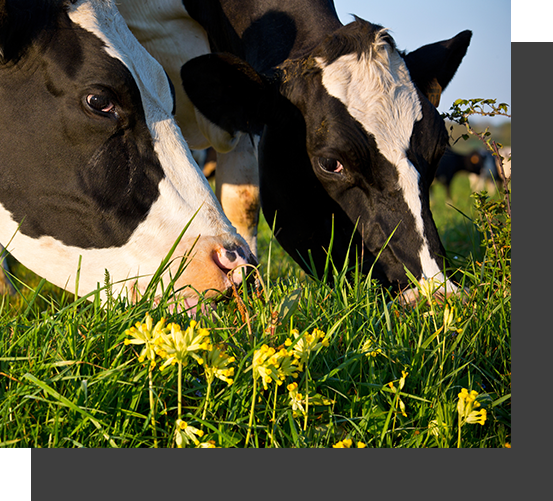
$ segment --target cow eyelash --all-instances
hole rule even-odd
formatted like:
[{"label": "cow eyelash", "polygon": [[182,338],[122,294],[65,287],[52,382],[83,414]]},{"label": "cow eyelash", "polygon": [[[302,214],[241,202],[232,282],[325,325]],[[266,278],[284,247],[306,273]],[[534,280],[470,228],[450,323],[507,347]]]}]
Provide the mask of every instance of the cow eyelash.
[{"label": "cow eyelash", "polygon": [[317,163],[320,168],[326,172],[336,174],[342,173],[344,170],[344,166],[337,159],[332,158],[317,157]]},{"label": "cow eyelash", "polygon": [[86,96],[85,101],[87,105],[92,111],[108,116],[110,115],[118,118],[119,116],[116,109],[116,105],[110,97],[104,94],[90,94]]}]

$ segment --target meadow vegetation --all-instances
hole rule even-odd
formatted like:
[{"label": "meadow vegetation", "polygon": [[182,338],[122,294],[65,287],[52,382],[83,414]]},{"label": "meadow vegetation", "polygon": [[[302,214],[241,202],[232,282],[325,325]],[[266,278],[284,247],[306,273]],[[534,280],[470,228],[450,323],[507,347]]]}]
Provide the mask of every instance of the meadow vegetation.
[{"label": "meadow vegetation", "polygon": [[510,219],[505,209],[505,196],[471,196],[468,179],[460,174],[453,183],[453,200],[448,201],[440,185],[432,187],[432,209],[457,281],[468,290],[468,298],[452,297],[440,302],[426,288],[419,304],[408,308],[367,276],[335,267],[333,284],[309,279],[276,243],[265,220],[260,225],[258,282],[240,288],[206,315],[200,311],[194,320],[176,310],[174,293],[169,283],[159,304],[150,293],[135,304],[112,296],[102,305],[97,294],[79,299],[48,284],[12,260],[19,293],[15,298],[0,297],[0,447],[278,447],[299,448],[414,447],[511,447],[511,268]]}]

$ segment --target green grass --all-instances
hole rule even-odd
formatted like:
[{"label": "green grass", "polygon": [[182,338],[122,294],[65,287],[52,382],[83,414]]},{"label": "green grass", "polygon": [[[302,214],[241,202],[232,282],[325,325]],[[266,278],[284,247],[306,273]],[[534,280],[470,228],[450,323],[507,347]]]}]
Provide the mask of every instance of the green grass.
[{"label": "green grass", "polygon": [[[452,202],[460,211],[447,206],[441,186],[434,188],[432,209],[446,248],[458,269],[457,276],[471,292],[465,303],[458,297],[449,299],[446,314],[444,305],[426,301],[413,308],[404,308],[388,293],[362,276],[348,281],[338,272],[333,287],[307,278],[272,238],[267,224],[262,220],[259,236],[262,288],[243,287],[239,296],[217,304],[212,316],[198,316],[199,326],[209,329],[211,339],[235,357],[232,385],[216,378],[208,396],[204,367],[192,360],[182,369],[182,420],[204,432],[201,442],[213,441],[219,447],[331,447],[346,438],[373,447],[502,447],[511,442],[510,257],[502,258],[480,247],[480,235],[469,218],[476,218],[466,178],[457,179]],[[153,415],[150,407],[147,363],[137,359],[142,346],[124,344],[125,331],[151,314],[155,323],[163,317],[186,328],[191,320],[184,315],[172,313],[166,298],[155,308],[150,297],[134,305],[119,299],[100,306],[99,300],[82,301],[50,285],[14,263],[14,270],[27,286],[19,285],[21,293],[16,299],[0,298],[0,447],[154,447],[173,447],[178,408],[178,373],[176,365],[159,372],[160,358],[152,373]],[[266,391],[258,379],[255,394],[251,367],[254,353],[264,344],[278,348],[297,331],[304,337],[316,328],[325,332],[329,344],[312,352],[306,365],[295,377],[287,376],[280,386],[270,382]],[[462,387],[479,392],[478,400],[488,413],[484,424],[464,424],[459,439],[457,400]],[[287,385],[296,380],[299,392],[310,395],[307,415],[293,412]]]}]

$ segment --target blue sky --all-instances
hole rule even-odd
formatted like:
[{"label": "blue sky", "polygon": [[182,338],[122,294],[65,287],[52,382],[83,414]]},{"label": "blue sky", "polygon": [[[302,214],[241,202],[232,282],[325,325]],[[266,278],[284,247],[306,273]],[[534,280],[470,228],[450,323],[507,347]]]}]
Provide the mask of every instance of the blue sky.
[{"label": "blue sky", "polygon": [[473,36],[467,54],[453,80],[443,93],[439,108],[440,113],[446,111],[457,98],[493,98],[511,105],[511,10],[510,2],[503,0],[465,0],[461,1],[427,0],[381,0],[377,1],[363,0],[334,0],[340,21],[345,24],[352,21],[352,13],[366,20],[389,28],[399,49],[411,51],[423,45],[450,38],[466,29],[472,30]]}]

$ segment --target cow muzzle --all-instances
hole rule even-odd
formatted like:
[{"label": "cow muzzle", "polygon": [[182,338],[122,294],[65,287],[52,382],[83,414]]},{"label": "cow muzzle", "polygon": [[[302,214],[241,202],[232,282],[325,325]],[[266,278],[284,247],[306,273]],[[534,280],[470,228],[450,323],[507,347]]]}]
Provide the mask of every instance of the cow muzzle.
[{"label": "cow muzzle", "polygon": [[190,314],[196,311],[196,307],[202,298],[213,301],[227,297],[234,290],[245,282],[255,284],[256,269],[258,262],[246,244],[236,240],[224,241],[215,237],[200,237],[194,244],[193,248],[189,255],[188,265],[177,281],[175,289],[180,290],[182,309]]}]

